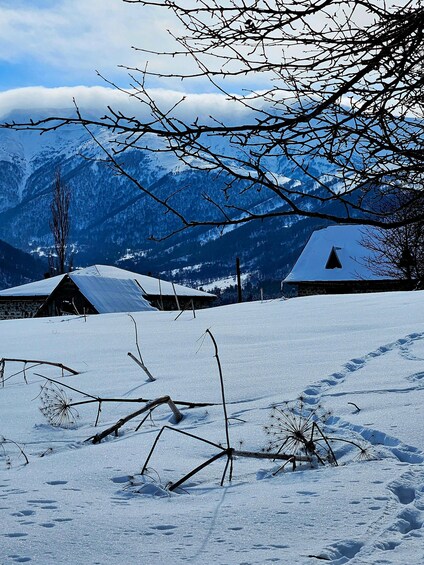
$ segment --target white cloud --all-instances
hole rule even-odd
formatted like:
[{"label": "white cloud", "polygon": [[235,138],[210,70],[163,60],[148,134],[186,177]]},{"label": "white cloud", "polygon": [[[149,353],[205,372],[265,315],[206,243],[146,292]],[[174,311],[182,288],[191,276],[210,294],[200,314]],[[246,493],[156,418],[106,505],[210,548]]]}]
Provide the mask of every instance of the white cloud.
[{"label": "white cloud", "polygon": [[[109,105],[127,114],[147,118],[147,108],[133,98],[115,89],[103,87],[97,87],[77,86],[52,88],[40,87],[31,87],[16,89],[0,92],[0,120],[4,120],[9,113],[18,110],[29,118],[35,114],[49,116],[73,108],[73,98],[76,102],[81,110],[99,115],[103,115]],[[228,100],[224,95],[206,93],[204,94],[187,94],[183,103],[178,109],[178,116],[183,119],[190,120],[197,116],[205,123],[210,115],[229,123],[235,123],[252,113],[242,105]],[[181,92],[162,89],[152,89],[149,93],[163,110],[169,109],[182,98]]]},{"label": "white cloud", "polygon": [[129,4],[118,0],[58,0],[51,5],[25,0],[12,3],[0,0],[0,59],[10,63],[34,60],[53,67],[65,73],[102,71],[106,73],[119,64],[136,65],[140,63],[141,55],[131,50],[131,46],[144,47],[156,47],[159,41],[162,47],[171,41],[165,30],[172,24],[168,19],[168,12]]}]

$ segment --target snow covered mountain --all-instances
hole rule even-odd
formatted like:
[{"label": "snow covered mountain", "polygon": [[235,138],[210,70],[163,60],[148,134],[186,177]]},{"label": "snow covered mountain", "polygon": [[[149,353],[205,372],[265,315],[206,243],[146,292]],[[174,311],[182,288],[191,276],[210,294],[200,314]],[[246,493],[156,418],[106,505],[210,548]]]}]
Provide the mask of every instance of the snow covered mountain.
[{"label": "snow covered mountain", "polygon": [[[71,238],[75,251],[74,263],[83,266],[94,262],[113,263],[123,267],[161,274],[188,283],[205,283],[232,273],[236,256],[240,256],[245,270],[262,278],[280,278],[287,272],[307,237],[316,226],[317,222],[289,223],[283,220],[275,220],[262,224],[251,224],[221,232],[204,228],[189,231],[159,243],[152,242],[149,236],[162,237],[178,227],[176,219],[170,214],[165,215],[160,206],[124,177],[115,175],[100,159],[104,156],[101,149],[79,128],[65,128],[49,134],[41,135],[33,132],[0,130],[0,238],[26,251],[42,254],[51,243],[49,224],[53,180],[56,169],[60,166],[63,178],[72,191],[71,215],[72,231]],[[207,171],[192,170],[167,154],[128,150],[120,159],[141,184],[161,197],[172,193],[172,203],[194,218],[204,217],[207,204],[198,194],[206,194],[222,200],[221,190],[226,180]],[[279,208],[280,201],[262,192],[250,190],[237,200],[239,205],[260,210]],[[287,162],[280,158],[275,171],[288,184],[312,182],[290,170]],[[19,112],[6,119],[19,121]]]}]

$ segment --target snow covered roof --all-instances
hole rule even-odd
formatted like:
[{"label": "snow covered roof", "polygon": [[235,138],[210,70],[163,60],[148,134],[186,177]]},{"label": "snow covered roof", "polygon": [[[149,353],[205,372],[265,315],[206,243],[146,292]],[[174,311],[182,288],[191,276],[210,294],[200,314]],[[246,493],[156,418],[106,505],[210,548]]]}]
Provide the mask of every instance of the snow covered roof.
[{"label": "snow covered roof", "polygon": [[292,270],[284,280],[284,282],[325,281],[372,280],[386,280],[391,277],[377,275],[370,270],[368,261],[375,255],[361,243],[364,237],[369,237],[373,229],[362,225],[336,225],[315,231],[311,236]]},{"label": "snow covered roof", "polygon": [[[143,275],[122,269],[113,266],[95,265],[86,268],[77,270],[73,274],[80,276],[93,276],[106,277],[120,279],[131,279],[136,281],[141,286],[144,295],[153,295],[174,296],[173,283],[145,275]],[[212,297],[211,294],[174,283],[175,291],[178,296],[205,297]]]},{"label": "snow covered roof", "polygon": [[132,279],[121,279],[93,276],[82,276],[69,274],[70,277],[85,297],[95,308],[99,314],[105,313],[126,312],[133,312],[155,310],[143,297],[139,287]]},{"label": "snow covered roof", "polygon": [[65,275],[59,275],[54,277],[44,279],[34,282],[10,288],[0,291],[0,297],[8,297],[6,296],[15,297],[37,297],[35,296],[45,297],[51,294],[61,281]]},{"label": "snow covered roof", "polygon": [[[182,296],[212,298],[215,295],[176,284],[174,285],[170,282],[132,272],[111,266],[99,265],[94,265],[89,267],[77,270],[71,273],[72,279],[76,282],[84,277],[90,277],[127,280],[135,281],[141,288],[143,296],[154,296],[158,295],[167,296],[174,296],[174,291],[173,286],[177,295]],[[57,276],[0,291],[0,297],[49,296],[61,281],[64,275]]]}]

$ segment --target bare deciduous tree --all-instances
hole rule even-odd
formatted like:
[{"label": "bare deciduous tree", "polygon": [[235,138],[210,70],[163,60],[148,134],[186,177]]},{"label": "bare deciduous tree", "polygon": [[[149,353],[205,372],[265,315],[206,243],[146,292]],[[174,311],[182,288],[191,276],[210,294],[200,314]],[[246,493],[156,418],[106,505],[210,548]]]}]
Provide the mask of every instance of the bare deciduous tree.
[{"label": "bare deciduous tree", "polygon": [[53,193],[53,197],[50,208],[51,212],[50,228],[53,236],[55,256],[51,255],[49,258],[51,274],[63,274],[71,269],[71,258],[69,252],[68,243],[70,228],[70,217],[69,210],[70,208],[71,194],[69,187],[62,179],[60,168],[57,168],[55,175],[55,179]]},{"label": "bare deciduous tree", "polygon": [[[144,68],[128,68],[132,82],[128,90],[108,82],[138,101],[148,118],[138,118],[110,108],[102,119],[85,118],[78,109],[74,118],[53,117],[28,124],[7,124],[12,128],[32,128],[44,132],[69,124],[81,124],[95,137],[99,127],[110,132],[113,142],[104,148],[107,161],[179,220],[181,230],[197,225],[222,226],[272,217],[298,216],[322,218],[338,222],[394,227],[416,221],[418,217],[386,218],[380,201],[401,188],[411,201],[423,185],[424,157],[423,39],[424,15],[422,0],[383,2],[379,0],[192,0],[123,0],[129,3],[166,9],[173,13],[183,31],[175,37],[177,48],[169,53],[139,51],[150,57],[173,57],[175,71],[169,74]],[[172,194],[161,196],[142,184],[121,163],[120,154],[133,149],[171,152],[192,168],[215,172],[223,182],[223,195],[204,192],[198,196],[205,201],[209,213],[204,217],[189,217]],[[178,78],[186,82],[204,80],[234,108],[232,120],[224,120],[218,115],[183,117],[191,98],[183,96],[166,107],[149,89],[149,81],[170,79],[171,84]],[[245,206],[242,196],[249,190],[263,191],[280,204],[265,210]],[[282,177],[294,177],[299,170],[311,183],[286,183]],[[289,163],[282,172],[278,164],[283,157]],[[152,135],[161,139],[161,145],[152,147]]]},{"label": "bare deciduous tree", "polygon": [[420,215],[421,219],[397,228],[389,229],[374,228],[366,231],[361,243],[372,252],[366,263],[370,270],[376,274],[405,280],[409,282],[411,288],[422,288],[424,281],[424,195],[412,204],[407,202],[408,194],[404,197],[401,191],[384,205],[384,209],[388,217],[397,221],[402,221],[414,216]]}]

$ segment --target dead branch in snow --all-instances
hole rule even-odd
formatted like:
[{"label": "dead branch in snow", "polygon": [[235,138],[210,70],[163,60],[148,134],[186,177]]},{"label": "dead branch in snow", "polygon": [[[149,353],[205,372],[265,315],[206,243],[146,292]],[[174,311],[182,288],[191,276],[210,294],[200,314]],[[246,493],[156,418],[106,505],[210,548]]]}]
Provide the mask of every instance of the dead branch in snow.
[{"label": "dead branch in snow", "polygon": [[[33,368],[41,365],[45,365],[57,367],[61,369],[63,378],[65,371],[73,375],[78,375],[79,372],[61,363],[54,362],[42,360],[25,359],[17,358],[4,358],[6,357],[0,359],[0,381],[3,387],[6,380],[18,375],[23,374],[25,382],[27,382],[26,375],[26,371]],[[6,363],[21,363],[24,365],[23,369],[13,374],[6,378],[4,376],[5,369],[6,367]],[[27,367],[30,363],[31,367]]]},{"label": "dead branch in snow", "polygon": [[151,374],[147,367],[144,365],[143,361],[138,359],[130,352],[128,352],[128,356],[140,367],[141,367],[146,374],[150,382],[151,381],[152,382],[156,380]]},{"label": "dead branch in snow", "polygon": [[138,336],[138,329],[137,324],[134,318],[131,314],[128,314],[132,321],[134,325],[135,333],[135,342],[138,354],[138,358],[130,352],[128,352],[128,356],[140,367],[141,367],[146,374],[148,378],[152,382],[156,380],[150,372],[146,366],[143,360],[141,352],[139,345]]},{"label": "dead branch in snow", "polygon": [[233,463],[234,457],[240,457],[262,459],[283,460],[287,463],[290,462],[294,471],[297,462],[305,462],[310,460],[310,457],[294,454],[287,454],[279,452],[275,453],[236,450],[231,447],[229,428],[229,420],[225,393],[224,380],[217,342],[209,328],[204,334],[209,336],[212,342],[214,350],[214,355],[217,364],[221,391],[221,399],[224,415],[224,419],[226,443],[225,448],[198,435],[192,434],[185,431],[167,426],[163,426],[159,432],[149,452],[141,471],[141,476],[145,473],[149,462],[164,431],[168,429],[217,448],[220,451],[193,469],[176,482],[168,484],[168,489],[172,491],[178,488],[190,478],[221,458],[226,456],[226,461],[220,484],[224,485],[225,477],[229,468],[229,480],[231,483],[233,472]]},{"label": "dead branch in snow", "polygon": [[102,432],[95,435],[87,439],[86,441],[90,441],[94,444],[100,443],[104,438],[112,434],[116,436],[118,435],[118,430],[126,423],[132,419],[146,412],[150,412],[157,407],[164,404],[168,404],[172,411],[175,419],[175,424],[182,420],[183,416],[169,396],[164,396],[151,401],[145,404],[145,406],[121,419],[111,426]]},{"label": "dead branch in snow", "polygon": [[[94,426],[97,426],[102,408],[102,405],[106,403],[129,403],[146,404],[143,408],[119,420],[119,422],[123,421],[121,425],[114,424],[112,431],[107,433],[103,436],[104,431],[96,436],[102,439],[113,432],[115,428],[118,429],[124,424],[138,415],[151,410],[162,404],[167,403],[173,413],[176,424],[182,419],[182,415],[177,406],[182,406],[188,408],[213,406],[217,404],[212,403],[183,401],[174,401],[169,396],[165,396],[155,399],[147,399],[142,397],[136,398],[111,398],[92,395],[81,390],[41,374],[35,373],[38,376],[46,380],[49,386],[43,385],[41,395],[42,405],[40,409],[51,425],[59,427],[67,427],[74,424],[78,418],[77,407],[90,404],[97,404],[97,413]],[[83,396],[82,400],[73,401],[67,395],[65,389],[72,391]]]},{"label": "dead branch in snow", "polygon": [[11,439],[0,436],[0,446],[4,456],[7,468],[10,468],[12,464],[10,456],[6,451],[5,445],[10,444],[14,446],[18,450],[19,454],[24,458],[25,465],[29,464],[28,458],[22,447],[18,443]]}]

